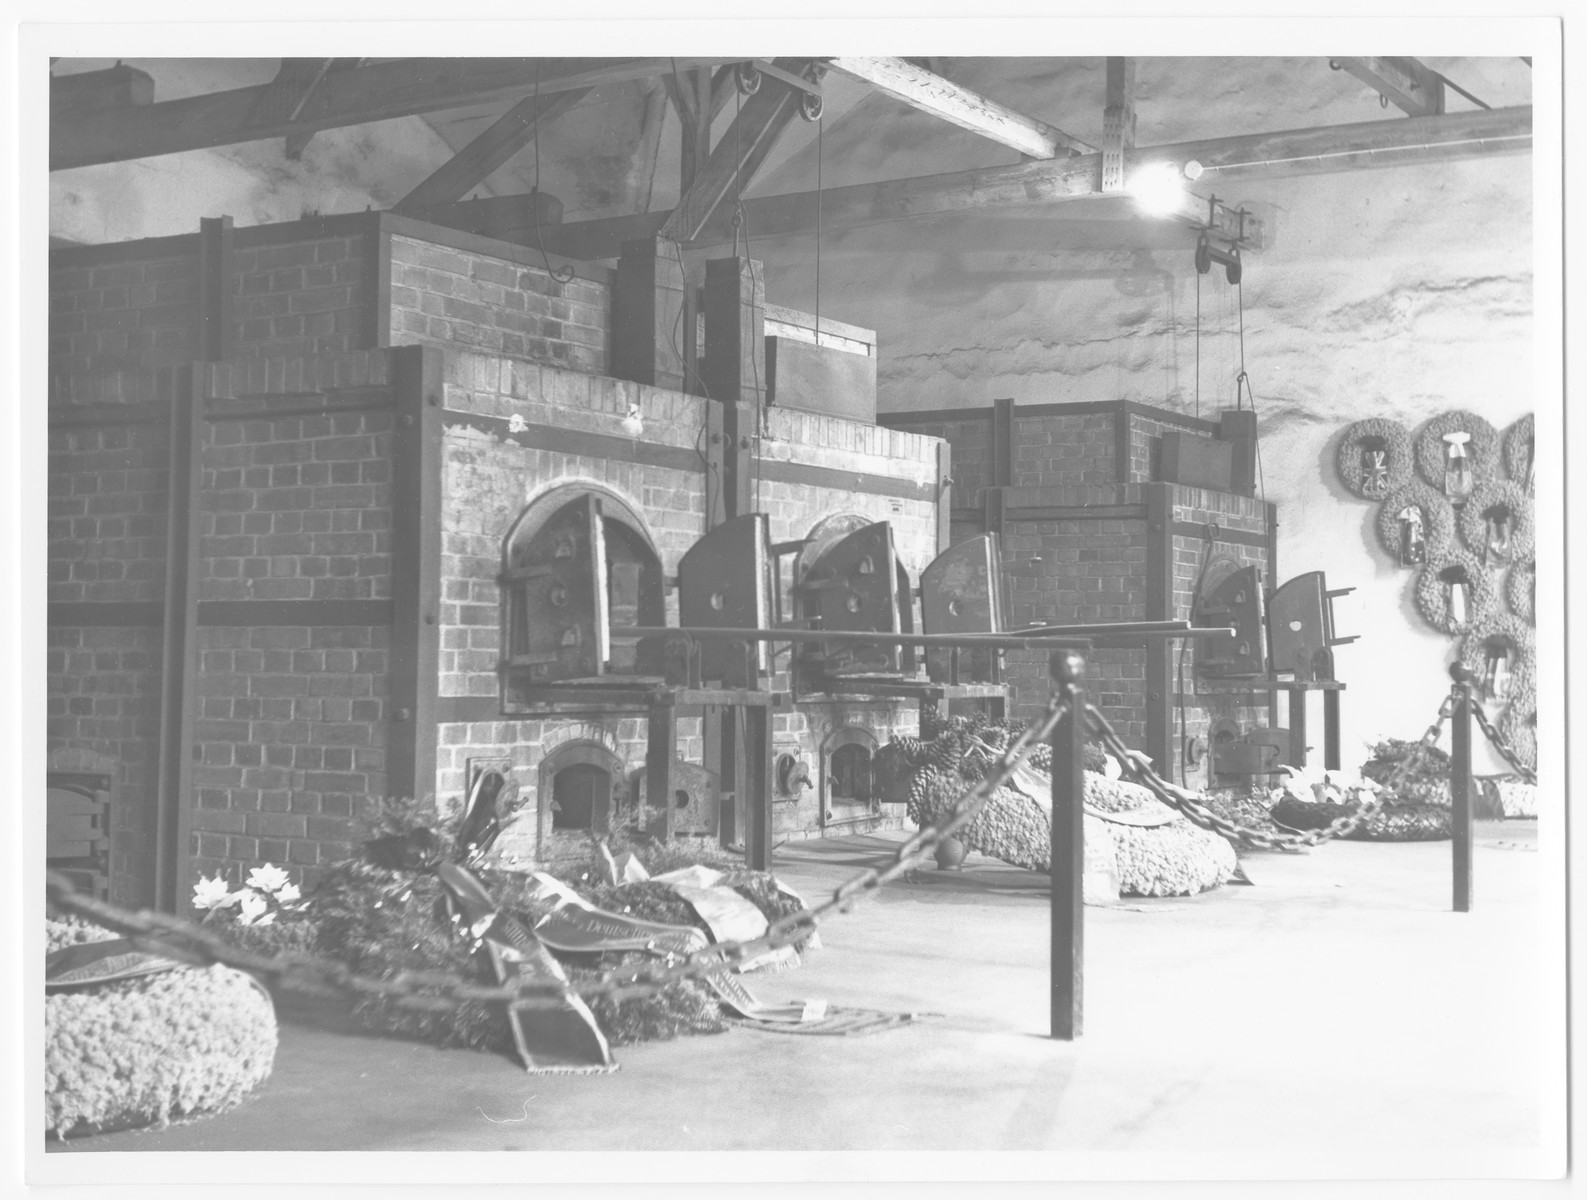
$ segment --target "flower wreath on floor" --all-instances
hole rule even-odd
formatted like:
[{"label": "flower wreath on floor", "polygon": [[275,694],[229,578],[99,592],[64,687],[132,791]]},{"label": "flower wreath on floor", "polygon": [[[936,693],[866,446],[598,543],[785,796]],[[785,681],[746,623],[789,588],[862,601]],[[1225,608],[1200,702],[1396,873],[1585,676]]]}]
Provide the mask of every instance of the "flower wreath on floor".
[{"label": "flower wreath on floor", "polygon": [[[1351,493],[1363,499],[1378,500],[1410,483],[1413,472],[1413,444],[1409,431],[1399,422],[1385,418],[1371,418],[1356,422],[1346,428],[1337,453],[1337,469],[1342,482]],[[1369,473],[1362,460],[1363,443],[1371,439],[1380,440],[1383,444],[1382,474]]]},{"label": "flower wreath on floor", "polygon": [[1512,666],[1510,701],[1512,706],[1520,702],[1527,710],[1535,709],[1537,661],[1534,629],[1523,619],[1510,613],[1495,613],[1482,623],[1469,626],[1460,646],[1459,660],[1479,681],[1485,676],[1487,660],[1486,645],[1490,639],[1500,639],[1513,645],[1516,651]]},{"label": "flower wreath on floor", "polygon": [[1505,586],[1505,598],[1512,612],[1529,623],[1535,623],[1535,561],[1518,562],[1513,564],[1507,574]]},{"label": "flower wreath on floor", "polygon": [[1462,540],[1468,548],[1481,557],[1486,547],[1488,535],[1487,510],[1497,506],[1505,507],[1512,515],[1508,557],[1512,561],[1530,560],[1534,556],[1535,535],[1532,503],[1520,484],[1512,480],[1489,479],[1479,484],[1468,498],[1459,515],[1458,525]]},{"label": "flower wreath on floor", "polygon": [[1455,520],[1454,511],[1446,496],[1419,480],[1412,480],[1385,498],[1378,515],[1377,532],[1381,543],[1395,561],[1399,561],[1401,550],[1400,513],[1408,507],[1416,507],[1422,513],[1426,561],[1430,561],[1444,557],[1452,547]]},{"label": "flower wreath on floor", "polygon": [[1466,452],[1470,459],[1473,477],[1479,481],[1491,478],[1497,473],[1499,448],[1498,434],[1490,423],[1476,414],[1461,409],[1442,414],[1428,422],[1416,436],[1416,460],[1419,471],[1425,481],[1441,491],[1444,483],[1447,447],[1443,440],[1446,434],[1464,432],[1470,436]]},{"label": "flower wreath on floor", "polygon": [[59,1137],[117,1130],[220,1112],[236,1106],[271,1073],[277,1046],[277,1025],[270,995],[252,976],[221,965],[196,968],[138,950],[116,934],[74,917],[46,920],[45,1073],[46,1129]]},{"label": "flower wreath on floor", "polygon": [[1530,483],[1530,470],[1534,453],[1534,418],[1532,414],[1528,414],[1509,426],[1503,437],[1503,454],[1507,476],[1517,483]]},{"label": "flower wreath on floor", "polygon": [[[1422,568],[1416,580],[1416,603],[1423,617],[1432,627],[1446,634],[1459,634],[1490,619],[1498,610],[1498,590],[1491,573],[1476,556],[1465,551],[1455,550],[1438,559],[1430,559]],[[1469,580],[1466,620],[1462,623],[1455,620],[1450,611],[1447,585],[1440,576],[1443,571],[1456,566],[1463,567]]]}]

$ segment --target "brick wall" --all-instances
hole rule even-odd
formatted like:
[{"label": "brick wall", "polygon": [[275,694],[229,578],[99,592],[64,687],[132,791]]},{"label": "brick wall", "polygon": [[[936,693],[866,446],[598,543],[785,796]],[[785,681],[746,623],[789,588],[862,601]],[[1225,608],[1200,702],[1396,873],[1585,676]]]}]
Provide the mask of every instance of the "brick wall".
[{"label": "brick wall", "polygon": [[[47,523],[47,600],[54,604],[158,602],[164,589],[167,512],[167,452],[163,425],[142,424],[52,428],[49,437]],[[152,744],[159,726],[161,633],[157,625],[56,625],[48,629],[46,663],[46,749],[53,757],[64,751],[94,752],[112,777],[111,845],[112,899],[142,905],[152,899],[152,852],[155,815]],[[95,395],[117,395],[121,390],[107,387]]]},{"label": "brick wall", "polygon": [[[1072,415],[1021,417],[1016,407],[1014,421],[1013,486],[1028,486],[1109,484],[1117,482],[1114,455],[1116,414],[1103,412]],[[957,450],[955,446],[955,468],[957,472]]]},{"label": "brick wall", "polygon": [[80,251],[52,256],[49,335],[51,373],[101,371],[166,365],[193,358],[196,349],[197,259],[193,251],[132,258],[108,246],[94,256]]},{"label": "brick wall", "polygon": [[391,454],[389,410],[210,422],[203,452],[200,599],[381,599],[390,597]]},{"label": "brick wall", "polygon": [[429,243],[412,237],[391,237],[391,344],[429,343],[540,362],[590,374],[605,373],[609,359],[610,289],[606,284],[577,276],[562,284],[539,265],[530,266],[485,253]]},{"label": "brick wall", "polygon": [[309,356],[353,351],[367,346],[370,308],[374,303],[375,280],[370,279],[368,234],[307,239],[250,248],[236,248],[233,258],[233,355],[238,356]]}]

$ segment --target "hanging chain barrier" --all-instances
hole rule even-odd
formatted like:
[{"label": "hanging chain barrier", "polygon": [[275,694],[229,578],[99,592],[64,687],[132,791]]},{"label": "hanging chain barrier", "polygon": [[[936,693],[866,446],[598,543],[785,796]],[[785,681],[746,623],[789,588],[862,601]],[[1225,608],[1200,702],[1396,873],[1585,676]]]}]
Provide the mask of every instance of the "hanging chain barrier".
[{"label": "hanging chain barrier", "polygon": [[1456,697],[1455,691],[1451,690],[1442,701],[1435,721],[1427,729],[1419,740],[1395,767],[1383,789],[1389,795],[1397,794],[1406,777],[1440,739],[1443,726],[1453,716]]},{"label": "hanging chain barrier", "polygon": [[1300,833],[1288,833],[1254,829],[1234,822],[1208,808],[1197,795],[1162,778],[1151,765],[1132,753],[1102,713],[1088,703],[1087,713],[1089,728],[1120,763],[1125,774],[1134,782],[1152,792],[1156,798],[1202,828],[1232,840],[1267,850],[1296,850],[1317,845],[1353,832],[1359,823],[1378,809],[1378,801],[1373,797],[1324,828]]},{"label": "hanging chain barrier", "polygon": [[1474,701],[1469,707],[1471,712],[1477,723],[1495,750],[1512,768],[1523,781],[1529,784],[1537,785],[1536,769],[1527,764],[1515,748],[1489,720],[1480,704]]},{"label": "hanging chain barrier", "polygon": [[1004,784],[1034,746],[1046,742],[1069,706],[1057,692],[1041,714],[1007,746],[985,777],[961,796],[944,819],[923,828],[895,851],[889,866],[868,868],[847,879],[822,903],[776,920],[759,938],[715,944],[687,955],[668,953],[656,961],[612,967],[591,980],[565,984],[526,979],[499,985],[475,984],[443,970],[407,970],[379,979],[357,973],[342,962],[293,950],[266,957],[240,949],[213,930],[181,917],[149,910],[134,912],[76,891],[68,877],[55,872],[47,873],[47,896],[53,908],[73,913],[131,939],[137,949],[201,966],[221,964],[276,980],[283,987],[307,993],[386,998],[401,1008],[444,1012],[466,1002],[506,1002],[521,1008],[560,1008],[569,992],[621,1001],[650,995],[675,982],[718,974],[775,949],[801,942],[834,912],[849,913],[856,899],[894,881],[916,868],[943,840],[972,821],[994,791]]}]

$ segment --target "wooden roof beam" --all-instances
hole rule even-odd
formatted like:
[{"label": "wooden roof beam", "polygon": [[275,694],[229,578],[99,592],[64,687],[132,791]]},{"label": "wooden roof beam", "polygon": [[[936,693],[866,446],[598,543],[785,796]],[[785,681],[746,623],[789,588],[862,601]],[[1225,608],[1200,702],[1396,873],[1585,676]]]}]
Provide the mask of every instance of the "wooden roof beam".
[{"label": "wooden roof beam", "polygon": [[490,59],[406,59],[374,63],[346,71],[331,71],[322,79],[296,118],[250,123],[273,85],[267,84],[78,117],[52,113],[50,133],[50,170],[56,170],[143,158],[371,122],[521,97],[536,87],[544,95],[651,77],[666,71],[731,61],[717,58]]},{"label": "wooden roof beam", "polygon": [[[720,215],[730,197],[735,201],[749,187],[775,142],[785,128],[799,114],[805,93],[768,75],[757,92],[744,103],[732,126],[723,134],[677,206],[659,230],[660,235],[683,243],[693,240],[707,223]],[[777,59],[773,65],[806,78],[818,80],[824,68],[814,59]]]},{"label": "wooden roof beam", "polygon": [[1412,117],[1438,115],[1445,113],[1445,91],[1443,78],[1415,58],[1395,57],[1357,58],[1335,57],[1329,59],[1330,66],[1349,73],[1379,92],[1380,96]]},{"label": "wooden roof beam", "polygon": [[959,85],[916,64],[900,58],[840,57],[827,61],[830,68],[872,86],[875,90],[956,126],[963,128],[1036,159],[1052,159],[1062,154],[1090,153],[1096,148],[1044,122],[1015,111]]},{"label": "wooden roof beam", "polygon": [[[1202,164],[1200,190],[1223,192],[1227,180],[1254,177],[1303,175],[1531,151],[1531,107],[1513,108],[1285,131],[1142,148],[1131,157],[1132,166],[1161,161],[1181,166],[1193,160]],[[820,194],[822,229],[829,231],[927,215],[1100,197],[1101,153],[829,189]],[[546,249],[577,259],[616,258],[625,240],[656,235],[670,214],[655,212],[544,227],[542,235]],[[801,192],[744,201],[754,239],[808,235],[815,230],[817,192]],[[478,228],[488,220],[496,236],[526,245],[538,245],[533,225],[511,219],[511,197],[427,210],[419,216],[436,224]],[[723,244],[733,241],[730,211],[713,216],[689,242],[694,247]]]},{"label": "wooden roof beam", "polygon": [[545,95],[528,97],[516,104],[393,206],[393,211],[410,215],[422,209],[459,200],[471,189],[508,161],[536,136],[539,125],[560,116],[581,101],[593,89],[578,89]]},{"label": "wooden roof beam", "polygon": [[152,105],[154,96],[154,81],[147,73],[118,62],[113,68],[72,74],[54,75],[50,78],[50,111],[52,119],[61,116],[83,116],[126,107],[140,107]]}]

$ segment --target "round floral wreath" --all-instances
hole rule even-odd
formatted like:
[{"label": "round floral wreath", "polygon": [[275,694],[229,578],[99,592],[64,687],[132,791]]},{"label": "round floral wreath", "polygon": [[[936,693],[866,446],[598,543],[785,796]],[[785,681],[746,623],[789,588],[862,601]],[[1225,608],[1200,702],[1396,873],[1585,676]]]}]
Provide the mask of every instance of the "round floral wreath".
[{"label": "round floral wreath", "polygon": [[1517,703],[1509,704],[1499,724],[1500,734],[1509,744],[1519,758],[1535,771],[1537,764],[1537,751],[1534,700],[1534,707],[1529,708]]},{"label": "round floral wreath", "polygon": [[[1491,573],[1476,556],[1464,551],[1453,550],[1447,554],[1424,564],[1416,581],[1416,600],[1418,608],[1425,620],[1436,629],[1447,634],[1460,634],[1471,628],[1483,625],[1498,612],[1497,588]],[[1450,613],[1445,583],[1440,577],[1441,571],[1456,565],[1464,567],[1470,584],[1467,597],[1467,617],[1464,623],[1456,622]]]},{"label": "round floral wreath", "polygon": [[1503,504],[1513,514],[1510,548],[1510,561],[1527,560],[1533,558],[1535,535],[1532,503],[1518,482],[1490,478],[1478,485],[1468,498],[1458,517],[1459,530],[1465,546],[1481,557],[1487,537],[1487,524],[1483,513],[1490,507]]},{"label": "round floral wreath", "polygon": [[1377,530],[1381,543],[1395,561],[1399,560],[1401,536],[1399,514],[1405,508],[1414,506],[1421,510],[1424,520],[1424,538],[1427,561],[1444,558],[1452,547],[1455,517],[1452,505],[1443,494],[1419,480],[1412,480],[1385,498],[1378,515]]},{"label": "round floral wreath", "polygon": [[[1356,422],[1346,428],[1337,453],[1337,467],[1341,480],[1352,494],[1365,499],[1376,500],[1408,483],[1413,475],[1413,444],[1409,431],[1399,422],[1384,418],[1372,418]],[[1380,438],[1385,444],[1386,478],[1382,492],[1368,491],[1361,462],[1360,443],[1369,438]]]},{"label": "round floral wreath", "polygon": [[1493,426],[1478,415],[1466,411],[1456,410],[1438,416],[1423,427],[1416,438],[1416,461],[1422,477],[1431,485],[1441,490],[1443,486],[1447,446],[1443,441],[1444,434],[1464,431],[1470,435],[1467,452],[1472,461],[1473,476],[1479,481],[1491,478],[1497,466],[1498,436]]},{"label": "round floral wreath", "polygon": [[1512,614],[1498,613],[1480,624],[1470,624],[1460,647],[1459,661],[1478,678],[1482,677],[1486,664],[1486,641],[1491,638],[1501,638],[1513,644],[1517,651],[1507,706],[1535,709],[1537,658],[1534,631],[1524,620]]},{"label": "round floral wreath", "polygon": [[1528,561],[1513,563],[1506,577],[1505,594],[1510,610],[1519,617],[1530,623],[1535,623],[1535,562]]},{"label": "round floral wreath", "polygon": [[1528,414],[1512,424],[1503,434],[1503,456],[1507,474],[1510,479],[1520,484],[1527,471],[1528,461],[1533,455],[1534,429],[1534,418],[1532,414]]}]

